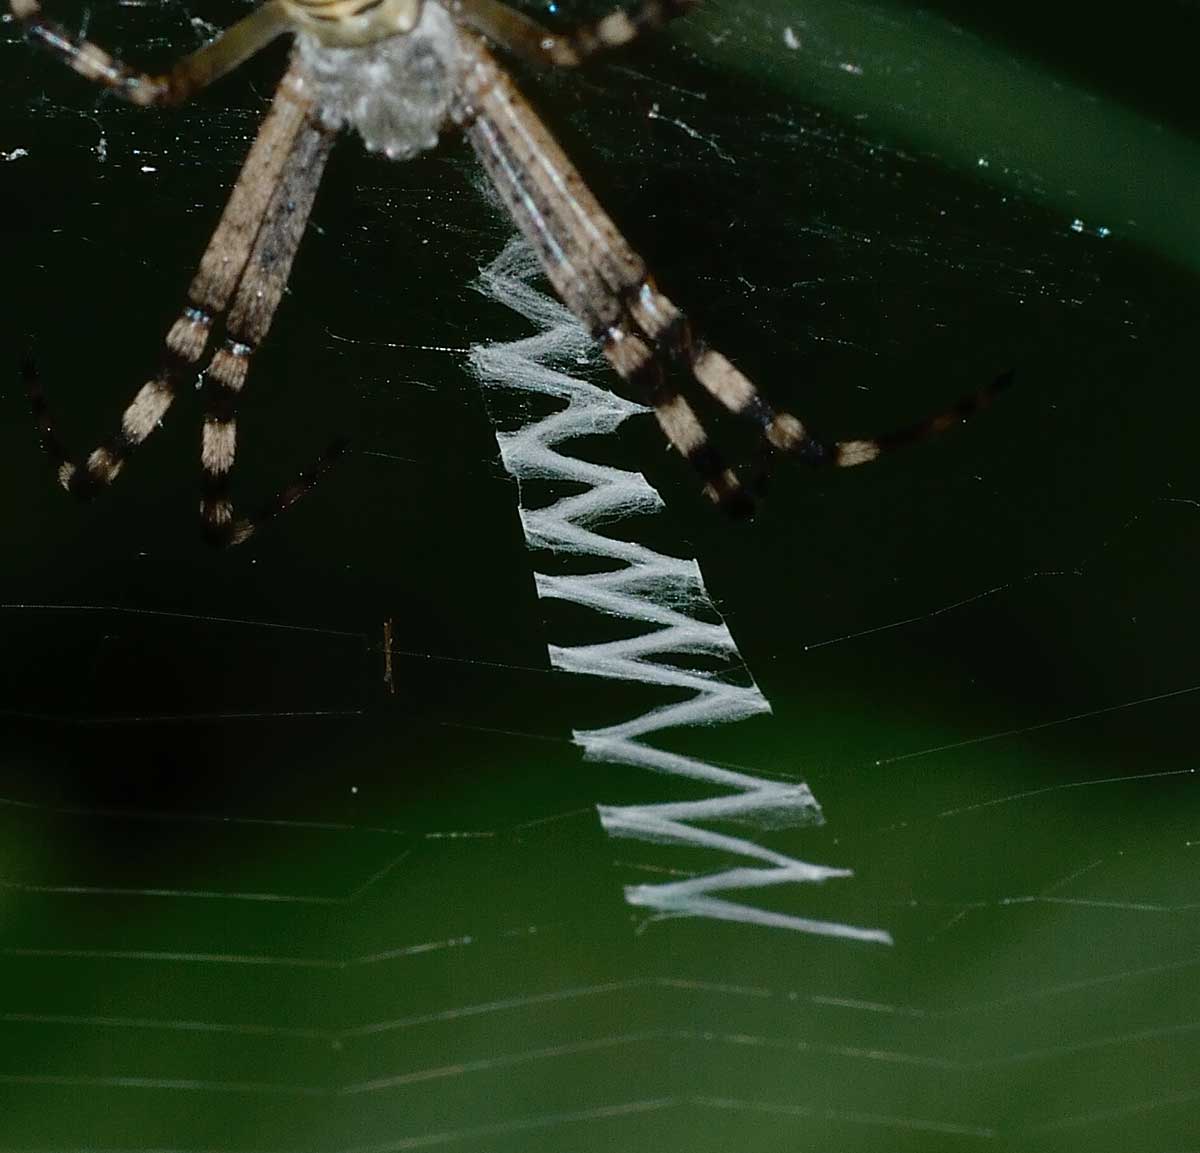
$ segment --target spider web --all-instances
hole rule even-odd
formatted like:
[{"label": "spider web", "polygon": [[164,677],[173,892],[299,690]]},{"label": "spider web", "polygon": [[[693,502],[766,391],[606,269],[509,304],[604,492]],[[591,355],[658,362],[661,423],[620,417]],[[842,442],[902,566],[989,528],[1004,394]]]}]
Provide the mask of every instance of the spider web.
[{"label": "spider web", "polygon": [[510,390],[558,402],[543,418],[530,421],[522,412],[515,429],[498,433],[502,460],[518,482],[541,481],[578,488],[537,507],[522,502],[522,524],[529,547],[567,558],[586,558],[607,566],[596,571],[534,575],[539,598],[579,606],[646,630],[606,643],[548,647],[552,668],[580,675],[659,686],[690,696],[611,725],[572,734],[588,760],[629,765],[717,787],[721,795],[697,801],[598,808],[602,828],[615,837],[713,850],[758,863],[686,880],[626,887],[626,901],[664,916],[699,916],[890,945],[886,931],[769,912],[712,895],[730,890],[816,883],[853,876],[851,871],[797,861],[750,840],[704,830],[700,823],[745,822],[764,828],[793,828],[822,822],[821,808],[806,784],[775,782],[661,750],[646,741],[661,730],[736,722],[771,711],[757,684],[732,681],[726,672],[685,667],[703,656],[745,673],[739,652],[724,620],[703,620],[716,614],[696,563],[597,531],[597,526],[662,509],[662,500],[640,474],[588,462],[570,454],[573,440],[611,433],[632,416],[650,411],[561,370],[583,363],[592,338],[565,307],[528,286],[541,275],[536,256],[529,244],[514,240],[481,275],[483,291],[539,325],[534,337],[473,350],[473,364],[484,388]]},{"label": "spider web", "polygon": [[[525,271],[461,147],[399,167],[338,146],[280,320],[254,363],[242,426],[239,491],[268,493],[340,428],[357,434],[349,461],[250,548],[209,556],[193,525],[195,414],[181,406],[105,498],[80,511],[51,488],[16,383],[3,390],[5,751],[0,807],[0,1150],[722,1150],[1195,1149],[1197,1001],[1194,592],[1198,531],[1190,325],[1195,288],[1193,223],[1170,204],[1191,146],[985,42],[906,8],[778,4],[714,10],[606,67],[526,85],[668,290],[778,403],[834,437],[898,426],[1012,366],[1019,384],[981,419],[938,442],[843,476],[779,469],[753,526],[717,519],[631,396],[590,411],[580,437],[551,446],[582,472],[556,476],[519,436],[559,412],[565,397],[478,388],[476,370],[528,382],[537,367],[606,391],[618,386]],[[115,107],[30,52],[0,26],[0,185],[5,191],[5,347],[35,352],[71,443],[90,445],[148,371],[279,70],[275,55],[188,108],[159,115]],[[539,510],[589,493],[583,474],[636,477],[582,527],[661,567],[596,601],[611,559],[557,554]],[[88,11],[91,33],[144,58],[197,41],[242,10],[156,5]],[[694,631],[646,677],[606,680],[568,667],[662,623]],[[733,689],[719,724],[655,729],[630,758],[595,737],[690,699],[696,682]],[[771,858],[853,871],[853,877],[713,891],[709,881],[747,866],[746,845]],[[793,931],[811,921],[886,931],[893,947]],[[734,456],[753,457],[737,430],[705,414]],[[760,783],[749,812],[717,811],[745,796],[727,774]],[[701,898],[737,903],[738,920],[707,916]]]}]

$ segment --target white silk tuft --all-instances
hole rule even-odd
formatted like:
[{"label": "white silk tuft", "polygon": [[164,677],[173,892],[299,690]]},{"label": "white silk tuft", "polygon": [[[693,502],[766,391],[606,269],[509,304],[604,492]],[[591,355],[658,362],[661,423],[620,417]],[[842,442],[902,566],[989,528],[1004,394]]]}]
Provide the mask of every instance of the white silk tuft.
[{"label": "white silk tuft", "polygon": [[[561,671],[661,687],[692,694],[677,703],[655,706],[624,723],[572,733],[588,760],[631,766],[712,785],[721,792],[704,799],[643,805],[597,806],[602,825],[610,835],[652,843],[704,848],[752,862],[683,881],[625,886],[626,901],[658,918],[700,917],[890,945],[892,937],[884,930],[802,917],[729,900],[717,893],[849,878],[852,870],[795,860],[748,839],[699,827],[699,822],[736,822],[763,830],[822,824],[821,808],[807,784],[756,777],[655,748],[645,739],[663,730],[733,723],[770,712],[770,704],[749,675],[731,634],[706,592],[698,563],[600,532],[601,527],[663,510],[662,498],[640,473],[587,461],[562,450],[566,442],[615,431],[624,421],[651,411],[571,374],[595,362],[594,341],[566,308],[532,286],[540,271],[534,252],[518,237],[479,276],[480,291],[532,321],[536,335],[472,349],[472,365],[485,390],[515,392],[558,404],[542,417],[523,416],[518,426],[496,432],[502,459],[521,490],[520,514],[528,546],[564,558],[587,558],[595,572],[535,573],[537,594],[648,628],[620,640],[570,646],[548,645],[552,667]],[[535,508],[526,504],[529,481],[559,482],[569,493]]]}]

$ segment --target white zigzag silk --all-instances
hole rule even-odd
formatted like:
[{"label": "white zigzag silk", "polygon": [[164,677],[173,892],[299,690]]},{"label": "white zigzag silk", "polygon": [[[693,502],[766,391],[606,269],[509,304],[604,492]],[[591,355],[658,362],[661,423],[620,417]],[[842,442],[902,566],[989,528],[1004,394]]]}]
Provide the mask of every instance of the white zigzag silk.
[{"label": "white zigzag silk", "polygon": [[[773,912],[717,896],[723,892],[849,877],[851,870],[800,862],[747,839],[698,827],[700,822],[741,822],[763,830],[823,823],[821,808],[806,784],[783,783],[728,770],[645,744],[651,734],[673,728],[731,723],[771,710],[755,683],[732,684],[711,668],[687,668],[680,656],[699,656],[745,670],[733,638],[709,599],[696,561],[662,554],[642,545],[603,535],[598,528],[663,508],[662,498],[641,474],[582,460],[559,451],[566,441],[613,432],[624,420],[650,411],[569,374],[595,358],[595,342],[567,309],[532,285],[541,276],[536,256],[524,241],[515,237],[479,278],[481,291],[532,321],[536,334],[519,340],[472,348],[472,363],[484,388],[537,395],[561,403],[547,416],[531,419],[514,430],[496,432],[503,461],[522,492],[521,520],[529,547],[561,556],[590,558],[614,566],[584,575],[535,574],[537,594],[650,628],[628,639],[567,647],[549,645],[550,662],[558,670],[693,692],[682,702],[656,707],[624,723],[572,734],[588,760],[626,765],[711,784],[725,791],[711,798],[675,803],[598,807],[603,828],[612,836],[712,850],[755,863],[679,882],[626,886],[625,900],[659,917],[696,916],[877,943],[892,943],[887,931]],[[544,507],[525,508],[523,481],[557,481],[569,485],[572,493]]]}]

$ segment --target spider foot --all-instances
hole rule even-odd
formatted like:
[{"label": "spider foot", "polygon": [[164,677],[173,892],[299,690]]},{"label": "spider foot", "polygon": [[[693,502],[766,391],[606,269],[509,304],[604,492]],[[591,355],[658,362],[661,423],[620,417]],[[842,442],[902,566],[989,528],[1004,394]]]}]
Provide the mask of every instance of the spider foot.
[{"label": "spider foot", "polygon": [[247,517],[235,517],[231,499],[226,495],[228,472],[216,477],[206,473],[205,491],[200,504],[202,529],[206,543],[219,548],[230,548],[246,542],[265,525],[290,507],[313,489],[324,475],[349,448],[349,438],[339,436],[333,439],[318,459],[281,490],[254,515]]}]

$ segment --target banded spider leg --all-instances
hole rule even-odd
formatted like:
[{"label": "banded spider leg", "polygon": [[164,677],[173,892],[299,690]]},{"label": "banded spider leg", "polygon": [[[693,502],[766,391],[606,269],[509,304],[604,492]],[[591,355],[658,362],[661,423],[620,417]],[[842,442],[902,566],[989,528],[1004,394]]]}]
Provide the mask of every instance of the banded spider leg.
[{"label": "banded spider leg", "polygon": [[[90,40],[75,35],[42,12],[40,0],[9,0],[9,8],[30,37],[88,80],[114,90],[122,98],[136,105],[172,104],[183,102],[211,83],[237,68],[276,38],[314,21],[325,22],[326,33],[338,27],[349,42],[363,45],[386,35],[404,34],[408,29],[394,26],[377,36],[349,31],[355,19],[386,4],[387,0],[366,0],[356,9],[333,0],[267,0],[204,46],[180,59],[166,73],[149,73],[127,65]],[[458,0],[453,7],[457,18],[513,53],[539,66],[576,67],[595,54],[625,45],[693,9],[701,0],[643,0],[628,8],[618,8],[599,20],[584,22],[564,31],[553,31],[500,0]],[[420,8],[410,0],[395,0],[394,9]]]},{"label": "banded spider leg", "polygon": [[248,539],[258,525],[300,497],[342,446],[334,443],[315,466],[282,491],[254,518],[235,518],[227,490],[236,452],[236,406],[247,376],[251,354],[266,335],[285,287],[335,135],[312,118],[312,106],[293,65],[282,80],[188,291],[187,304],[167,335],[161,371],[141,387],[123,414],[119,431],[77,463],[70,460],[50,419],[41,380],[32,364],[25,367],[25,379],[44,447],[56,465],[61,486],[84,499],[115,481],[130,454],[153,433],[174,401],[180,380],[196,370],[224,318],[223,338],[204,370],[206,401],[201,450],[203,481],[201,516],[207,534],[215,543],[236,544]]},{"label": "banded spider leg", "polygon": [[775,410],[757,389],[722,353],[703,342],[684,313],[657,287],[644,262],[616,228],[559,145],[482,41],[475,37],[457,116],[511,215],[533,245],[556,292],[597,338],[614,369],[646,394],[666,437],[700,475],[706,496],[733,514],[750,512],[754,503],[735,472],[725,466],[690,403],[672,380],[671,368],[682,367],[726,409],[757,425],[768,448],[814,463],[847,467],[871,462],[884,452],[942,432],[986,405],[1012,379],[1009,372],[950,408],[888,435],[827,443],[811,437],[796,416]]},{"label": "banded spider leg", "polygon": [[9,0],[9,6],[30,39],[47,49],[84,78],[113,90],[125,100],[140,106],[180,103],[240,65],[292,26],[286,7],[280,0],[269,0],[200,49],[180,59],[166,74],[152,74],[130,67],[91,41],[74,35],[58,23],[44,16],[38,0]]},{"label": "banded spider leg", "polygon": [[[887,436],[826,443],[811,437],[796,416],[775,410],[744,374],[694,331],[688,318],[656,285],[641,257],[630,247],[479,34],[540,65],[574,67],[598,52],[621,45],[691,9],[698,0],[646,0],[565,32],[553,32],[498,0],[457,0],[450,6],[430,0],[271,0],[161,76],[132,69],[88,40],[74,37],[42,15],[38,0],[9,0],[28,32],[80,74],[138,105],[178,101],[231,70],[282,32],[296,32],[299,47],[193,283],[187,308],[168,334],[166,363],[126,410],[120,433],[76,465],[67,461],[47,416],[39,381],[29,373],[30,390],[47,447],[57,459],[63,486],[84,495],[112,481],[131,450],[146,439],[171,404],[180,373],[196,367],[226,309],[224,343],[211,357],[202,453],[205,478],[202,517],[211,537],[234,544],[253,533],[255,521],[234,518],[227,487],[236,449],[235,409],[253,349],[266,334],[286,283],[333,137],[329,124],[346,122],[388,154],[406,156],[432,146],[447,115],[464,130],[516,223],[535,247],[554,289],[597,339],[615,370],[647,395],[666,436],[700,474],[708,497],[731,512],[748,512],[753,502],[735,472],[725,466],[674,377],[686,374],[727,409],[758,426],[764,446],[811,462],[846,466],[866,463],[890,448],[938,433],[987,403],[1008,375],[947,410]],[[291,502],[313,479],[307,475],[277,498],[276,508]],[[394,105],[392,89],[412,86]]]},{"label": "banded spider leg", "polygon": [[578,24],[564,31],[553,31],[502,0],[460,0],[458,7],[463,22],[481,32],[487,39],[535,65],[571,68],[578,67],[594,55],[622,47],[696,8],[701,0],[644,0],[627,8],[618,8],[596,21]]}]

